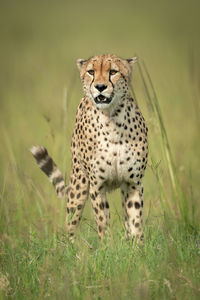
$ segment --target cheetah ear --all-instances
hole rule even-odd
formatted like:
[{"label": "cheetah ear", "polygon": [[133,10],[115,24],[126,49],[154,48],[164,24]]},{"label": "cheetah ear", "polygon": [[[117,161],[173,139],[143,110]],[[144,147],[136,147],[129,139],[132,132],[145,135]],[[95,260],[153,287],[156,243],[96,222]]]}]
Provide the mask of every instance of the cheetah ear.
[{"label": "cheetah ear", "polygon": [[87,62],[87,60],[81,59],[77,59],[77,65],[79,70],[81,70],[83,65]]},{"label": "cheetah ear", "polygon": [[126,59],[126,60],[129,64],[131,66],[137,62],[138,60],[138,58],[136,57],[132,57],[134,58]]}]

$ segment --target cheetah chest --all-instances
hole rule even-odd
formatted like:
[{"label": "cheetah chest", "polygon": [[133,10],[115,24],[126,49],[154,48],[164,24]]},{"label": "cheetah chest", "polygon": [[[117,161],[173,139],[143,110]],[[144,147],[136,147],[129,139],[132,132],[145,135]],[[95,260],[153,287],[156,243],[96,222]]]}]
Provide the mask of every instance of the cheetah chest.
[{"label": "cheetah chest", "polygon": [[112,182],[116,182],[120,183],[124,181],[130,181],[139,174],[139,163],[135,157],[133,149],[131,149],[130,145],[125,145],[118,143],[110,143],[105,144],[107,145],[102,144],[101,148],[97,150],[97,155],[95,160],[96,162],[94,165],[97,173],[99,174],[100,178],[104,178],[107,181]]},{"label": "cheetah chest", "polygon": [[137,151],[135,151],[134,146],[131,141],[123,137],[121,133],[111,126],[101,134],[98,140],[98,145],[95,151],[94,164],[93,162],[94,170],[95,174],[101,179],[107,182],[116,186],[120,186],[121,182],[138,182],[143,170],[142,165],[142,158],[137,156]]}]

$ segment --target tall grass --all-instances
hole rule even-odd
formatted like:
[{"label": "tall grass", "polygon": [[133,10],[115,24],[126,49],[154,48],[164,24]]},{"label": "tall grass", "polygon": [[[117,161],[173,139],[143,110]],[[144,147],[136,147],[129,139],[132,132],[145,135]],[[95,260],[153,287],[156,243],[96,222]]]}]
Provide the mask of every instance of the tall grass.
[{"label": "tall grass", "polygon": [[188,226],[192,226],[195,221],[194,216],[191,217],[188,204],[189,204],[189,200],[186,195],[179,181],[176,170],[172,153],[170,146],[166,129],[164,123],[157,95],[150,75],[148,71],[144,61],[142,62],[143,70],[140,64],[139,66],[139,70],[148,101],[149,113],[154,115],[155,120],[158,125],[161,138],[161,144],[163,152],[163,156],[162,157],[165,162],[167,168],[169,183],[170,181],[170,188],[173,196],[169,199],[169,191],[164,188],[164,183],[162,178],[159,173],[159,164],[156,163],[154,156],[152,152],[150,154],[150,159],[152,163],[151,168],[154,173],[159,184],[160,192],[160,199],[162,202],[162,207],[165,213],[174,217],[179,217],[179,220],[181,220]]}]

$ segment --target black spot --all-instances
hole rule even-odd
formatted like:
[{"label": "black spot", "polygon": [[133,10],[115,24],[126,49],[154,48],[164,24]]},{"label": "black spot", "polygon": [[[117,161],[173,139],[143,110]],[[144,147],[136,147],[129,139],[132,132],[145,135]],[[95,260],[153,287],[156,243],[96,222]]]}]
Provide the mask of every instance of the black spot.
[{"label": "black spot", "polygon": [[92,194],[89,196],[93,199],[91,200],[95,200],[95,196],[96,195]]},{"label": "black spot", "polygon": [[72,220],[72,225],[76,225],[77,221],[75,219],[73,222]]},{"label": "black spot", "polygon": [[99,218],[100,221],[103,221],[103,217],[101,215]]},{"label": "black spot", "polygon": [[135,227],[138,228],[139,227],[139,223],[135,223]]},{"label": "black spot", "polygon": [[99,169],[99,170],[104,173],[106,171],[102,168]]},{"label": "black spot", "polygon": [[81,210],[83,206],[79,204],[77,207],[79,211],[80,210]]},{"label": "black spot", "polygon": [[94,209],[96,214],[98,214],[98,209],[95,207]]},{"label": "black spot", "polygon": [[128,204],[128,208],[131,208],[133,206],[133,202],[131,201],[129,201]]},{"label": "black spot", "polygon": [[79,199],[81,195],[79,192],[77,195],[77,199]]},{"label": "black spot", "polygon": [[131,180],[134,176],[134,174],[131,174],[130,176]]},{"label": "black spot", "polygon": [[80,186],[78,183],[76,186],[77,191],[78,189],[79,191]]},{"label": "black spot", "polygon": [[131,166],[128,170],[128,172],[131,172],[133,169]]},{"label": "black spot", "polygon": [[99,192],[103,187],[102,185],[98,188]]},{"label": "black spot", "polygon": [[99,206],[102,211],[104,208],[104,203],[102,201]]},{"label": "black spot", "polygon": [[105,205],[107,209],[109,209],[109,205],[107,201],[106,201]]},{"label": "black spot", "polygon": [[141,202],[141,206],[143,207],[143,199]]},{"label": "black spot", "polygon": [[139,202],[135,202],[134,204],[136,209],[139,209],[140,207],[140,206]]},{"label": "black spot", "polygon": [[102,227],[100,225],[98,228],[100,233],[101,231],[102,233]]},{"label": "black spot", "polygon": [[74,199],[72,198],[74,198],[74,193],[72,191],[70,194],[70,198]]}]

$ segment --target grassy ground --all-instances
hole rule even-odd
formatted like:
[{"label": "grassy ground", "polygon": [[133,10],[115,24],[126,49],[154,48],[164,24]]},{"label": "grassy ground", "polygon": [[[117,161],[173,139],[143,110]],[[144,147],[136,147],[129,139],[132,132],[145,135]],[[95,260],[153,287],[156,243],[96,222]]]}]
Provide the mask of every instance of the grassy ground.
[{"label": "grassy ground", "polygon": [[[199,4],[195,1],[148,1],[139,3],[138,1],[105,1],[100,2],[92,1],[42,1],[0,2],[0,134],[1,138],[0,161],[0,299],[147,299],[200,299],[200,231],[199,220],[200,216],[199,199],[200,162],[199,157],[200,149],[199,132],[200,94],[199,83],[200,77]],[[28,150],[34,144],[46,145],[68,181],[70,166],[70,141],[75,117],[75,113],[82,91],[74,60],[102,53],[114,53],[123,57],[131,57],[137,54],[140,60],[133,73],[133,86],[137,101],[146,119],[149,129],[150,155],[144,183],[145,191],[145,246],[133,246],[124,238],[124,234],[119,193],[115,192],[109,195],[111,207],[111,238],[100,243],[97,236],[93,215],[89,200],[84,213],[84,218],[78,231],[76,244],[72,247],[65,237],[63,229],[65,213],[65,203],[57,198],[49,182],[36,166]]]}]

